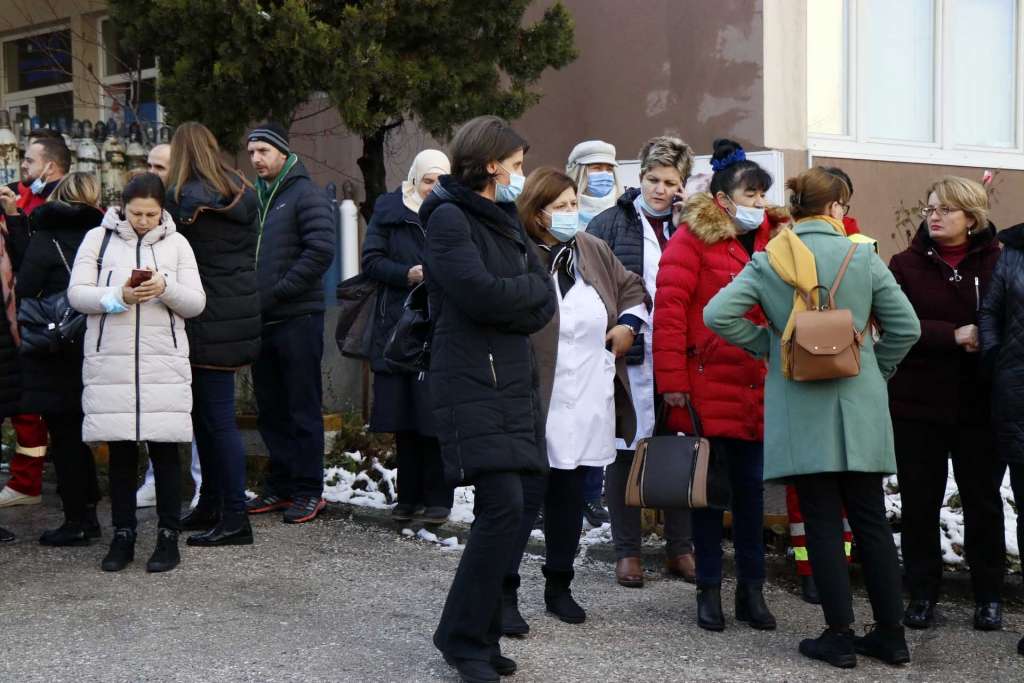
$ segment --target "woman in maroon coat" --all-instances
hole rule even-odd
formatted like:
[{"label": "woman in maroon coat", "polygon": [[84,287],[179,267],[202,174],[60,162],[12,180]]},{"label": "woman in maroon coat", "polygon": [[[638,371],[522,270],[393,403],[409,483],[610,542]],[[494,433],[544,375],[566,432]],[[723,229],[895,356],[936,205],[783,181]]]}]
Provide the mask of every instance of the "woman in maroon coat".
[{"label": "woman in maroon coat", "polygon": [[990,422],[990,386],[983,376],[979,352],[978,313],[999,254],[995,228],[988,220],[988,200],[983,186],[967,179],[951,176],[940,179],[929,188],[921,226],[908,249],[893,257],[889,266],[920,317],[922,334],[889,385],[902,504],[902,551],[911,597],[903,623],[911,628],[927,628],[934,623],[943,567],[939,533],[939,514],[944,498],[950,456],[965,518],[965,546],[976,604],[974,627],[980,630],[998,630],[1002,623],[1001,592],[1005,567],[1005,546],[1002,502],[999,489],[1005,467],[995,450]]},{"label": "woman in maroon coat", "polygon": [[[770,175],[746,157],[741,146],[729,140],[716,140],[710,194],[695,194],[682,210],[682,223],[662,254],[657,280],[653,349],[656,386],[669,406],[668,429],[693,433],[686,405],[691,402],[715,453],[726,459],[732,491],[733,534],[737,569],[736,619],[759,629],[773,629],[777,623],[763,600],[762,587],[765,575],[763,540],[763,415],[765,364],[715,335],[703,323],[703,309],[710,299],[744,268],[754,251],[762,251],[780,222],[789,220],[785,212],[766,211],[765,194],[773,183]],[[698,626],[710,630],[724,629],[721,601],[723,512],[703,509],[692,512],[698,591]],[[767,325],[760,308],[752,309],[748,317],[756,324]]]}]

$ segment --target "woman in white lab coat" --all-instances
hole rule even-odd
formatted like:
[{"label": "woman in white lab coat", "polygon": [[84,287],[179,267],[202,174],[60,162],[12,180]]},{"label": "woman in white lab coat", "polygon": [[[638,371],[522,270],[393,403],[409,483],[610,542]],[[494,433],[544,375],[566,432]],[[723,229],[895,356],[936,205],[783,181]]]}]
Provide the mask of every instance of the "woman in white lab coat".
[{"label": "woman in white lab coat", "polygon": [[[690,146],[678,138],[663,136],[650,139],[641,150],[640,189],[628,189],[613,207],[599,214],[587,227],[587,232],[606,241],[626,269],[642,277],[647,291],[656,304],[656,283],[662,251],[675,230],[672,220],[672,206],[685,197],[684,188],[693,164],[693,154]],[[619,584],[628,587],[642,587],[644,579],[641,558],[641,510],[625,506],[625,489],[637,441],[653,435],[655,426],[656,402],[652,350],[652,333],[640,333],[626,355],[630,388],[638,427],[632,440],[617,440],[618,453],[614,462],[607,467],[605,487],[617,560],[616,577]],[[689,510],[665,510],[666,568],[670,573],[692,582],[696,578]]]},{"label": "woman in white lab coat", "polygon": [[573,598],[570,589],[582,525],[584,480],[588,467],[603,467],[615,459],[617,436],[632,440],[636,428],[624,355],[649,320],[649,304],[641,277],[626,270],[605,242],[579,231],[576,186],[567,175],[553,168],[540,168],[531,174],[517,203],[521,220],[554,280],[559,306],[550,324],[530,337],[537,365],[542,414],[546,415],[546,448],[550,469],[548,475],[533,477],[530,486],[524,485],[524,511],[519,550],[515,555],[505,581],[503,629],[507,635],[524,635],[529,628],[517,608],[518,568],[538,510],[543,503],[546,556],[542,570],[546,579],[544,596],[546,608],[565,623],[581,623],[586,614]]}]

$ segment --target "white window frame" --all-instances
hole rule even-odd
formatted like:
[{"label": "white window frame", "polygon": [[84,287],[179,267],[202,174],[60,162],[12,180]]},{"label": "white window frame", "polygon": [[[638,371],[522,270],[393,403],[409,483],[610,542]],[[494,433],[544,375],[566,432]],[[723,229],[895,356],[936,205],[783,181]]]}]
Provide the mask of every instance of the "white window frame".
[{"label": "white window frame", "polygon": [[844,115],[846,135],[839,135],[808,132],[808,151],[813,156],[948,165],[987,168],[1024,169],[1024,53],[1024,0],[1015,0],[1015,110],[1013,114],[1015,144],[1011,147],[990,147],[955,144],[952,115],[952,75],[948,64],[953,26],[946,19],[951,13],[952,0],[933,0],[935,8],[934,75],[934,142],[910,142],[872,138],[860,132],[859,124],[864,118],[864,104],[859,94],[867,91],[859,64],[858,20],[867,11],[865,5],[855,0],[845,0],[847,43],[847,100]]},{"label": "white window frame", "polygon": [[[97,61],[100,66],[99,72],[98,99],[98,108],[102,121],[108,121],[113,115],[113,111],[106,103],[107,95],[105,88],[117,85],[130,84],[133,79],[133,73],[107,74],[106,70],[107,66],[103,29],[106,22],[112,20],[107,16],[97,19]],[[157,126],[163,125],[165,121],[165,113],[164,108],[159,101],[159,70],[158,65],[141,70],[140,77],[142,81],[153,79],[156,84],[157,88]]]},{"label": "white window frame", "polygon": [[[30,117],[36,115],[36,98],[64,92],[70,92],[74,90],[75,66],[72,59],[71,71],[73,75],[68,83],[23,90],[12,91],[7,89],[8,85],[5,81],[1,105],[5,111],[12,107],[28,105]],[[2,44],[35,36],[66,30],[70,31],[70,23],[67,22],[8,34],[0,35],[0,74],[6,79],[5,51]]]}]

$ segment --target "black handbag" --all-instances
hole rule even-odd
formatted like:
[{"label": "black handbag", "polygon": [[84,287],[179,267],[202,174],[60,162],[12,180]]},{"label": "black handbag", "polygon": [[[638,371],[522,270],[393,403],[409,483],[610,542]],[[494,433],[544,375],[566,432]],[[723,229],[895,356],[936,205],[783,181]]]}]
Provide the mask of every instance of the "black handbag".
[{"label": "black handbag", "polygon": [[[636,507],[678,509],[698,509],[702,508],[725,509],[729,504],[730,490],[724,461],[713,453],[708,440],[702,436],[702,425],[689,400],[687,406],[695,432],[694,436],[680,435],[658,435],[640,440],[635,452],[626,489],[626,505]],[[657,416],[655,434],[659,434],[666,421],[668,406],[663,402]]]},{"label": "black handbag", "polygon": [[[22,355],[37,357],[45,357],[59,354],[67,350],[80,347],[84,339],[87,317],[70,306],[66,290],[48,296],[24,298],[19,301],[17,317],[21,339],[19,350]],[[71,269],[62,250],[56,240],[52,240],[70,277]]]},{"label": "black handbag", "polygon": [[335,340],[342,355],[346,357],[369,361],[372,350],[372,342],[376,305],[378,296],[379,284],[364,274],[360,273],[340,283],[337,288],[337,296],[339,315],[335,331]]},{"label": "black handbag", "polygon": [[404,304],[403,312],[385,346],[383,356],[392,372],[423,373],[429,369],[430,359],[430,346],[433,326],[430,313],[428,291],[425,283],[421,282],[409,293]]}]

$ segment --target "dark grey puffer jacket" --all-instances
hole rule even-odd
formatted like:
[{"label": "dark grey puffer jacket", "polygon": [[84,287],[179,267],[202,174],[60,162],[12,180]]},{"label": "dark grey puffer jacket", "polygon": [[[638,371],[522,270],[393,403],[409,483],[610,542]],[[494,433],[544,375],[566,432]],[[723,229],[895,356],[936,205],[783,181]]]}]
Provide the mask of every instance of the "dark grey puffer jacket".
[{"label": "dark grey puffer jacket", "polygon": [[993,370],[992,417],[999,453],[1005,461],[1016,464],[1024,464],[1024,223],[998,233],[998,239],[1005,245],[995,267],[990,284],[979,314],[979,321],[983,365]]}]

